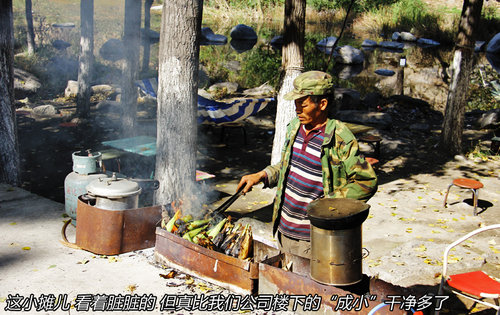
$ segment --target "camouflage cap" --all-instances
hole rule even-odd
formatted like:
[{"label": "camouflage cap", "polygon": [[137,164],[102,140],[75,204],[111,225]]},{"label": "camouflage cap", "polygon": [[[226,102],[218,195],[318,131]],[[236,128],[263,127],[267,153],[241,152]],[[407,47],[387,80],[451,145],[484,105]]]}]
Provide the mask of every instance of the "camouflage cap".
[{"label": "camouflage cap", "polygon": [[333,81],[332,76],[324,72],[318,71],[309,71],[299,75],[293,82],[294,88],[291,92],[285,94],[284,99],[287,100],[295,100],[306,96],[315,95],[325,95],[333,93]]}]

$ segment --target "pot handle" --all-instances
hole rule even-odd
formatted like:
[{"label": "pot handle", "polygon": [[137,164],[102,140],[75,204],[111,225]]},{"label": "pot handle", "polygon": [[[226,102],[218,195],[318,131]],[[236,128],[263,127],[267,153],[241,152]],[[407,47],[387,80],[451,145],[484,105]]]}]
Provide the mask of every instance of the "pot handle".
[{"label": "pot handle", "polygon": [[157,190],[159,188],[159,184],[160,185],[158,180],[150,179],[146,179],[132,178],[128,178],[128,180],[133,181],[139,183],[152,183],[152,188],[153,190]]},{"label": "pot handle", "polygon": [[66,231],[68,224],[69,226],[72,220],[71,219],[67,219],[69,220],[66,220],[62,228],[61,232],[62,240],[60,240],[61,243],[66,246],[70,248],[77,249],[83,249],[74,243],[69,242],[66,236]]},{"label": "pot handle", "polygon": [[368,257],[370,253],[368,249],[364,247],[362,249],[363,251],[361,259],[364,259]]}]

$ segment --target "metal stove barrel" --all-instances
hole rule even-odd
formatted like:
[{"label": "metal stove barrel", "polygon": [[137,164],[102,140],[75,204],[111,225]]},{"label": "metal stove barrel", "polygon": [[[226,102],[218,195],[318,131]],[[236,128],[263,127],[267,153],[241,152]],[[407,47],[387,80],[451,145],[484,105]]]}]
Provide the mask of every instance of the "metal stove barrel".
[{"label": "metal stove barrel", "polygon": [[361,225],[367,217],[370,206],[363,202],[358,200],[343,198],[324,198],[313,201],[307,206],[308,213],[308,217],[311,223],[311,252],[310,275],[313,280],[325,284],[341,286],[354,284],[362,280],[362,236]]}]

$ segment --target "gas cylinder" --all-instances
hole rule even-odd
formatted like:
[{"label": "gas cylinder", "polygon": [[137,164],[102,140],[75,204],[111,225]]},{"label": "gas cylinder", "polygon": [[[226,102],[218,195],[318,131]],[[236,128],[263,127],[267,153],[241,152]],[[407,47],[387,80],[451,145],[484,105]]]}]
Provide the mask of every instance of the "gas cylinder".
[{"label": "gas cylinder", "polygon": [[72,153],[73,171],[67,175],[64,182],[65,196],[65,212],[72,220],[72,224],[76,226],[76,217],[77,201],[79,196],[87,193],[86,186],[91,182],[99,178],[107,177],[107,175],[102,172],[102,156],[100,152],[92,152],[89,150],[85,151],[80,151]]}]

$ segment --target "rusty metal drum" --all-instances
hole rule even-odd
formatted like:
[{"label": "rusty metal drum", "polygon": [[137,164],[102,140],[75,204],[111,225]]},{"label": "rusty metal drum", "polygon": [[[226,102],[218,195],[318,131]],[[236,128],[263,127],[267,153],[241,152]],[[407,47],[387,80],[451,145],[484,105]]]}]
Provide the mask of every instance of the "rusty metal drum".
[{"label": "rusty metal drum", "polygon": [[313,201],[307,207],[308,213],[308,217],[311,223],[311,252],[310,275],[313,280],[325,284],[341,286],[352,285],[362,280],[362,224],[367,218],[370,206],[362,201],[344,198],[324,198]]}]

